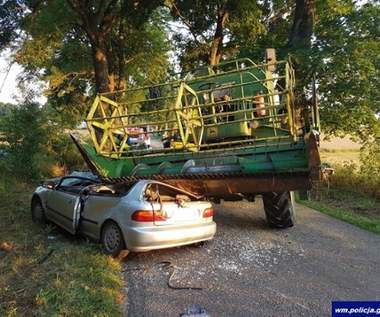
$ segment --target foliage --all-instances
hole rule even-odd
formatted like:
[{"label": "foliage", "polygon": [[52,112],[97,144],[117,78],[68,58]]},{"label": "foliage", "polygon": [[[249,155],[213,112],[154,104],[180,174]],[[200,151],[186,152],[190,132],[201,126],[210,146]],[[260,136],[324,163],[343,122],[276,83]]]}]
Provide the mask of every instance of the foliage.
[{"label": "foliage", "polygon": [[1,125],[1,120],[5,118],[7,116],[11,114],[12,108],[15,106],[12,104],[8,103],[4,103],[0,102],[0,123]]},{"label": "foliage", "polygon": [[[123,1],[91,1],[91,5],[85,1],[70,0],[64,1],[53,0],[36,2],[19,0],[23,8],[18,32],[23,35],[15,45],[8,43],[13,49],[15,61],[23,65],[25,70],[21,81],[28,82],[35,78],[48,82],[45,92],[49,103],[61,112],[64,117],[71,117],[76,124],[82,120],[95,93],[123,89],[128,85],[161,81],[168,76],[168,58],[167,53],[170,48],[161,20],[161,14],[155,10],[160,2],[143,0],[135,2]],[[9,13],[4,12],[4,18],[9,18]]]},{"label": "foliage", "polygon": [[4,159],[9,162],[6,166],[11,172],[23,179],[35,179],[41,176],[40,164],[42,150],[41,145],[44,137],[43,124],[44,119],[39,104],[32,102],[26,102],[21,109],[15,107],[11,110],[11,114],[2,120],[3,126],[3,131],[4,139],[9,143],[9,155],[5,156]]},{"label": "foliage", "polygon": [[[334,173],[330,178],[330,186],[328,189],[326,183],[320,182],[315,183],[311,192],[312,201],[300,201],[300,203],[366,230],[380,234],[380,175],[377,169],[371,167],[374,161],[378,166],[378,158],[373,161],[364,161],[359,166],[351,161],[341,164],[333,164]],[[367,150],[361,154],[369,159],[372,153]],[[371,149],[379,151],[373,143]]]},{"label": "foliage", "polygon": [[2,0],[0,7],[0,52],[10,43],[18,38],[20,34],[19,32],[20,24],[23,14],[23,1],[19,0]]},{"label": "foliage", "polygon": [[379,196],[380,194],[380,137],[372,142],[367,142],[364,146],[362,150],[360,159],[362,163],[360,169],[360,173],[368,177],[369,182],[373,182],[377,183],[377,187],[379,190]]},{"label": "foliage", "polygon": [[166,2],[173,18],[187,32],[173,30],[173,39],[180,53],[179,56],[180,64],[183,69],[188,69],[204,65],[213,64],[212,59],[213,45],[219,46],[216,53],[220,60],[233,57],[237,55],[242,46],[254,44],[258,36],[266,31],[261,20],[262,12],[257,2],[249,0],[247,1],[243,0],[239,1],[226,0],[212,1],[204,0],[193,2],[182,0],[172,0]]},{"label": "foliage", "polygon": [[352,203],[351,206],[357,205],[360,201],[360,197],[370,197],[380,200],[380,148],[378,139],[375,139],[363,145],[360,149],[356,146],[351,146],[351,149],[325,149],[321,152],[321,156],[323,159],[323,164],[331,167],[334,169],[334,173],[330,178],[333,190],[338,189],[349,193],[355,197],[355,203]]},{"label": "foliage", "polygon": [[136,30],[131,26],[126,29],[126,37],[129,39],[123,43],[126,54],[126,58],[125,73],[128,79],[127,86],[133,86],[137,84],[141,86],[161,83],[167,79],[168,73],[171,69],[168,60],[168,52],[172,47],[168,40],[167,35],[163,30],[164,27],[162,19],[163,12],[159,10],[152,13],[149,21]]},{"label": "foliage", "polygon": [[379,114],[380,102],[380,93],[378,86],[380,71],[380,57],[378,53],[380,49],[380,34],[378,26],[380,22],[380,6],[378,2],[371,1],[359,6],[355,1],[349,0],[339,1],[316,1],[314,32],[312,37],[311,48],[305,47],[289,47],[288,43],[294,12],[294,1],[267,1],[264,5],[267,9],[263,11],[263,19],[267,32],[259,36],[255,44],[247,47],[241,47],[240,56],[262,56],[262,51],[267,47],[276,47],[279,58],[290,56],[297,69],[296,77],[298,86],[304,88],[306,95],[310,97],[311,89],[310,84],[313,77],[317,77],[319,101],[321,112],[322,128],[326,134],[334,134],[338,136],[349,134],[363,141],[369,140],[380,135],[380,123],[375,114]]},{"label": "foliage", "polygon": [[380,32],[378,26],[380,22],[380,6],[378,2],[369,2],[357,8],[352,1],[338,1],[334,3],[334,10],[331,10],[331,3],[325,2],[320,2],[317,10],[318,16],[316,27],[316,38],[313,53],[313,66],[317,75],[319,86],[319,92],[322,98],[320,102],[322,119],[325,132],[340,135],[350,134],[355,135],[365,141],[373,136],[379,136],[380,121],[373,115],[380,112],[380,92],[378,88],[378,84],[380,77],[380,57],[378,53],[380,49]]},{"label": "foliage", "polygon": [[[160,0],[120,1],[50,0],[46,1],[8,0],[0,10],[0,23],[4,28],[1,50],[7,44],[17,50],[16,60],[25,66],[26,72],[22,80],[28,83],[33,75],[49,82],[47,93],[49,103],[61,111],[63,116],[80,121],[86,112],[98,85],[99,61],[95,58],[100,54],[106,62],[103,69],[105,76],[102,89],[117,89],[138,84],[155,83],[167,77],[168,69],[168,54],[172,48],[168,43],[166,25],[177,26],[170,29],[176,55],[185,69],[209,63],[213,52],[222,59],[238,56],[251,58],[256,61],[262,60],[264,49],[271,46],[277,49],[279,60],[290,55],[297,69],[297,82],[309,97],[310,83],[313,76],[317,76],[323,129],[328,134],[344,135],[348,133],[363,140],[379,136],[380,124],[374,115],[380,112],[378,83],[380,73],[379,40],[380,6],[378,1],[370,1],[360,4],[353,0],[306,1],[298,0],[233,1],[229,0],[207,1]],[[306,4],[312,4],[309,26],[314,29],[311,40],[311,47],[294,44],[294,27],[302,13],[299,9]],[[303,35],[310,37],[310,29]]]},{"label": "foliage", "polygon": [[[370,161],[363,163],[360,167],[353,163],[346,163],[342,165],[334,166],[335,173],[333,177],[333,186],[346,189],[347,190],[351,190],[355,188],[357,194],[359,192],[368,196],[375,197],[380,197],[380,175],[376,169],[376,165],[373,169]],[[379,165],[378,161],[375,159],[377,166]]]},{"label": "foliage", "polygon": [[9,113],[0,119],[0,133],[8,146],[7,151],[10,153],[1,158],[0,165],[7,174],[12,175],[25,180],[37,180],[48,177],[55,176],[64,172],[65,168],[82,168],[83,163],[64,129],[49,112],[46,108],[33,101],[26,100],[25,102],[19,105],[6,108]]},{"label": "foliage", "polygon": [[292,24],[294,1],[290,0],[287,1],[267,0],[262,2],[260,9],[262,13],[261,20],[260,20],[265,28],[264,32],[260,32],[255,38],[246,38],[241,44],[239,52],[239,57],[249,57],[254,60],[258,60],[263,57],[263,53],[266,48],[276,48],[278,59],[283,59],[288,56],[289,50],[287,47],[291,30],[291,26]]}]

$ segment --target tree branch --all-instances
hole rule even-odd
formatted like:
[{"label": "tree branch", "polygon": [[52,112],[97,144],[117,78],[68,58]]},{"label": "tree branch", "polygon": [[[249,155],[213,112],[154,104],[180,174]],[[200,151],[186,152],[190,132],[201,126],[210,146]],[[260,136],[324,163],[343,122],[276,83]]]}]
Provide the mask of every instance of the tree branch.
[{"label": "tree branch", "polygon": [[[174,2],[173,0],[170,0],[172,7],[167,6],[182,22],[188,29],[188,30],[195,40],[198,42],[197,35],[193,30],[194,29],[192,25],[181,12]],[[207,38],[202,34],[199,34],[199,36],[201,36],[203,40],[207,42]]]}]

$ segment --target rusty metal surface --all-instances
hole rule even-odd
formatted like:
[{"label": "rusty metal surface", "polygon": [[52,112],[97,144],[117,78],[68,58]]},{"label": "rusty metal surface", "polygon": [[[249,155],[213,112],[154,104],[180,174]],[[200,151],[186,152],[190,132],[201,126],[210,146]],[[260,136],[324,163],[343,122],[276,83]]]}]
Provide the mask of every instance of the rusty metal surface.
[{"label": "rusty metal surface", "polygon": [[257,194],[265,192],[300,191],[310,190],[312,185],[308,171],[299,171],[295,172],[270,173],[262,174],[232,173],[221,173],[178,175],[167,175],[143,176],[135,176],[119,178],[112,178],[102,177],[105,182],[112,183],[125,182],[142,179],[151,179],[161,181],[171,185],[191,192],[199,195],[212,196],[219,196],[237,194]]},{"label": "rusty metal surface", "polygon": [[321,162],[319,152],[319,146],[318,148],[319,139],[318,141],[319,136],[318,136],[312,132],[311,131],[308,142],[309,156],[309,161],[310,177],[311,177],[313,181],[317,181],[321,180]]}]

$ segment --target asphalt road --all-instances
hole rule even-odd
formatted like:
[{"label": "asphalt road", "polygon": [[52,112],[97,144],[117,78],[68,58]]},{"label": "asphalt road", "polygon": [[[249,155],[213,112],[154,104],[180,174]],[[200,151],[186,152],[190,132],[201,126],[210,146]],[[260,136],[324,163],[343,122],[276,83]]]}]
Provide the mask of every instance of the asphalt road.
[{"label": "asphalt road", "polygon": [[[200,306],[212,317],[224,316],[228,317],[275,316],[331,316],[331,300],[380,300],[380,237],[305,207],[297,205],[297,223],[295,227],[284,230],[274,230],[267,227],[259,198],[256,203],[238,202],[215,205],[216,214],[214,218],[218,225],[217,234],[213,240],[198,248],[189,246],[129,255],[123,262],[123,272],[125,279],[125,293],[126,301],[123,307],[124,316],[165,317],[171,316],[176,317],[193,307]],[[203,289],[173,289],[168,286],[168,279],[173,271],[170,282],[174,286],[199,288]]]}]

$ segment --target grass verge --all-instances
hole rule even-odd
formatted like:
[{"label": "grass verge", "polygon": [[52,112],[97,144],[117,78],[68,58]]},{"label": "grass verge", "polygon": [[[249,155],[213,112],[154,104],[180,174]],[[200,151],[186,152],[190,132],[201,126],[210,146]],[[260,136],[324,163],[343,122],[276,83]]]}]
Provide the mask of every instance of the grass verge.
[{"label": "grass verge", "polygon": [[380,200],[377,198],[366,196],[360,193],[340,188],[333,188],[328,191],[325,187],[318,186],[312,190],[311,201],[300,200],[299,203],[306,206],[319,211],[368,231],[373,232],[380,235]]},{"label": "grass verge", "polygon": [[123,300],[121,292],[123,280],[121,276],[121,266],[119,262],[101,253],[97,244],[82,239],[75,238],[53,226],[48,225],[43,227],[32,223],[29,210],[30,196],[34,187],[19,183],[11,179],[1,179],[0,184],[0,272],[0,316],[121,316],[120,305]]}]

